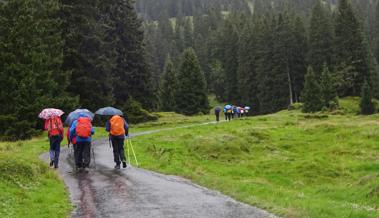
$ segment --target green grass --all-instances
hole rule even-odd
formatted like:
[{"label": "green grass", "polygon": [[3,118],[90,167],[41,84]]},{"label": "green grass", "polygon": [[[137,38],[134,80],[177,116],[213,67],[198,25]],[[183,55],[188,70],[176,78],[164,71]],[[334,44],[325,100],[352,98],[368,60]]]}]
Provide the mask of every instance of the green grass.
[{"label": "green grass", "polygon": [[207,187],[218,190],[237,199],[267,210],[284,217],[312,217],[317,218],[330,217],[379,218],[379,115],[368,116],[315,114],[316,115],[306,115],[296,111],[284,111],[276,114],[252,118],[214,125],[202,126],[157,133],[152,135],[142,136],[133,140],[142,167],[168,174],[173,174],[183,176]]},{"label": "green grass", "polygon": [[59,178],[55,171],[49,169],[46,163],[39,160],[39,153],[47,152],[49,143],[45,137],[41,137],[29,141],[21,142],[0,142],[0,149],[0,217],[20,217],[37,218],[44,217],[48,218],[53,217],[68,217],[72,207],[69,200],[67,191],[63,183]]}]

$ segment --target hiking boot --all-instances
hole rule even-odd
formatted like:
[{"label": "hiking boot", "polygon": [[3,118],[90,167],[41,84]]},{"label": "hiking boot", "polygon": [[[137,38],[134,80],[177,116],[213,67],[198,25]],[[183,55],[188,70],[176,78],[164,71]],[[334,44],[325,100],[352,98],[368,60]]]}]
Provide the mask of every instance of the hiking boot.
[{"label": "hiking boot", "polygon": [[120,164],[116,164],[114,168],[116,169],[120,169]]},{"label": "hiking boot", "polygon": [[54,163],[54,161],[50,161],[50,165],[49,163],[50,167],[53,167]]},{"label": "hiking boot", "polygon": [[54,169],[57,169],[58,167],[58,165],[56,165],[55,164]]},{"label": "hiking boot", "polygon": [[122,162],[123,166],[123,168],[126,168],[127,166],[126,162]]}]

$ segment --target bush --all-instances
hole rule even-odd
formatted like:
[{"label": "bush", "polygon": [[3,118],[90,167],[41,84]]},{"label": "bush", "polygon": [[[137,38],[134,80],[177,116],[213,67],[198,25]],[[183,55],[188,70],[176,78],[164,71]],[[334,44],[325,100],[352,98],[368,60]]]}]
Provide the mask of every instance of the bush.
[{"label": "bush", "polygon": [[158,116],[152,114],[147,111],[148,110],[143,109],[140,103],[132,98],[130,98],[124,106],[123,108],[123,112],[124,112],[128,123],[130,123],[134,124],[143,122],[154,121],[158,120]]}]

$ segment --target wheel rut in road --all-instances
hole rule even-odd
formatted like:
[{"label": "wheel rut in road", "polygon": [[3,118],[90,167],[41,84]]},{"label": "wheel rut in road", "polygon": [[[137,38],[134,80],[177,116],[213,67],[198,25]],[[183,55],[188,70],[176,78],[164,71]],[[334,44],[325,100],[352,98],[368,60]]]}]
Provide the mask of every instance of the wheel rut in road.
[{"label": "wheel rut in road", "polygon": [[[118,170],[114,169],[113,154],[107,139],[100,139],[93,143],[95,158],[95,167],[92,160],[92,168],[87,172],[74,172],[73,150],[64,147],[61,151],[60,166],[58,172],[64,181],[70,193],[70,197],[76,209],[72,212],[72,217],[77,218],[92,218],[96,217],[103,218],[115,218],[119,217],[128,218],[257,218],[276,217],[258,208],[237,201],[216,191],[210,190],[192,183],[188,180],[180,177],[161,174],[129,166],[125,169]],[[135,134],[132,137],[149,134],[162,131],[167,131],[175,128],[149,131]],[[40,157],[48,162],[49,155],[46,152]],[[190,125],[182,128],[191,127],[196,125]],[[200,124],[202,125],[213,124],[211,123]]]}]

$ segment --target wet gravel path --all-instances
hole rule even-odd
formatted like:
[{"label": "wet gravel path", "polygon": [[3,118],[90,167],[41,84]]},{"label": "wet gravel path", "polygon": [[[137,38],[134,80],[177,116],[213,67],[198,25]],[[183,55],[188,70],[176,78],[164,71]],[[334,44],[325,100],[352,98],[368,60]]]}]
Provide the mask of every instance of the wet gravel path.
[{"label": "wet gravel path", "polygon": [[[120,217],[125,218],[252,218],[275,217],[266,212],[257,208],[236,201],[231,198],[214,191],[196,185],[185,179],[174,176],[168,176],[133,167],[129,167],[125,169],[117,170],[113,169],[114,164],[113,162],[112,151],[106,139],[98,140],[93,143],[94,149],[96,166],[93,165],[89,172],[74,172],[73,153],[71,149],[63,148],[61,152],[60,167],[58,171],[69,190],[71,199],[76,208],[71,215],[75,218],[80,217],[91,218],[95,217],[102,218],[116,218]],[[149,131],[143,133],[135,134],[134,136],[153,133],[158,131]],[[41,159],[48,160],[48,153],[41,155]]]}]

